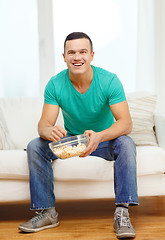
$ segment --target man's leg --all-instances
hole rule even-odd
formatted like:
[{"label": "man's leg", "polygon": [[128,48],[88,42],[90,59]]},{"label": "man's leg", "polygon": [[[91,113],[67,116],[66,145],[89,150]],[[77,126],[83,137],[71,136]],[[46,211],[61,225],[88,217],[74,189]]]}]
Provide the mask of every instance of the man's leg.
[{"label": "man's leg", "polygon": [[125,136],[121,136],[115,140],[113,144],[114,150],[114,152],[116,156],[114,166],[114,180],[116,199],[116,205],[117,207],[114,216],[114,224],[113,222],[114,229],[118,238],[134,237],[135,235],[135,231],[131,223],[129,218],[128,207],[130,205],[138,205],[137,184],[136,161],[136,148],[134,143],[130,137]]},{"label": "man's leg", "polygon": [[114,229],[118,238],[135,237],[135,232],[132,226],[129,218],[128,207],[130,205],[138,205],[137,185],[136,162],[136,148],[134,143],[130,137],[126,136],[122,136],[113,140],[101,143],[96,150],[96,151],[91,154],[92,155],[101,157],[107,160],[114,160],[114,185],[116,198],[115,199],[116,205],[117,207],[115,212],[114,223]]},{"label": "man's leg", "polygon": [[133,141],[130,137],[126,136],[122,136],[114,140],[113,144],[114,152],[114,161],[115,159],[114,166],[114,180],[116,199],[116,204],[127,203],[130,205],[136,205],[138,204],[137,185],[137,181],[136,160],[136,147]]},{"label": "man's leg", "polygon": [[55,209],[55,199],[54,190],[53,177],[52,160],[56,160],[56,156],[53,154],[48,145],[50,141],[45,140],[41,138],[38,138],[33,140],[29,143],[27,147],[27,151],[29,170],[30,187],[31,201],[31,210],[41,210],[36,216],[27,222],[20,225],[19,229],[26,232],[36,232],[48,228],[54,227],[58,225],[58,215]]}]

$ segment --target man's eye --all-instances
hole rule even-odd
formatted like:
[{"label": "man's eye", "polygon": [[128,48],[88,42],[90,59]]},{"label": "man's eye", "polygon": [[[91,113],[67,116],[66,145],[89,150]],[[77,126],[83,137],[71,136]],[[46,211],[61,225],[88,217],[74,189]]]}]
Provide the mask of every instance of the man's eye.
[{"label": "man's eye", "polygon": [[82,54],[86,54],[86,51],[81,51]]}]

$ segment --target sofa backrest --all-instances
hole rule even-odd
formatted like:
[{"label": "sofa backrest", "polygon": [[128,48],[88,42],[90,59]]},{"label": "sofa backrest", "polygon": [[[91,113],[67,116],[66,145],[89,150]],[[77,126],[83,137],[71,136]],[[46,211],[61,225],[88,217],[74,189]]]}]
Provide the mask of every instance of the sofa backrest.
[{"label": "sofa backrest", "polygon": [[[0,98],[0,106],[3,117],[6,123],[6,125],[8,129],[9,135],[16,149],[25,149],[28,143],[29,142],[33,139],[39,136],[38,133],[37,128],[38,122],[41,116],[43,103],[43,98],[19,97],[11,98]],[[62,126],[63,126],[63,119],[60,111],[58,120],[58,124]]]},{"label": "sofa backrest", "polygon": [[[41,115],[43,102],[43,98],[19,97],[15,98],[0,98],[0,113],[2,112],[8,131],[10,137],[12,141],[17,149],[25,149],[29,141],[37,137],[38,137],[37,126]],[[130,94],[127,94],[127,99],[130,111],[133,121],[133,129],[130,135],[134,141],[136,145],[152,145],[157,146],[157,143],[154,130],[153,129],[155,125],[154,120],[154,113],[156,102],[156,96],[145,92],[144,92]],[[60,110],[60,113],[56,124],[63,126],[63,118]]]}]

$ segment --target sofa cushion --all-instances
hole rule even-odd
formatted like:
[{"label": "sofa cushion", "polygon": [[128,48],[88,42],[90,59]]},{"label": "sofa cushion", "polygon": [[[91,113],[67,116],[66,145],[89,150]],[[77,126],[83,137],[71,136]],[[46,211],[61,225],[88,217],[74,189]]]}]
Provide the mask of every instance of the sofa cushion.
[{"label": "sofa cushion", "polygon": [[162,148],[155,146],[138,146],[137,149],[137,175],[144,176],[154,174],[160,174],[165,173],[165,150],[162,149]]},{"label": "sofa cushion", "polygon": [[[113,161],[107,161],[101,158],[89,156],[85,158],[74,157],[76,158],[71,158],[64,160],[59,160],[61,159],[56,160],[53,166],[55,173],[55,178],[58,180],[70,180],[75,179],[100,180],[113,180]],[[142,176],[154,174],[163,174],[165,171],[165,151],[159,147],[153,146],[138,146],[137,149],[137,175]]]},{"label": "sofa cushion", "polygon": [[[104,181],[108,181],[113,180],[113,161],[107,161],[101,158],[92,156],[89,156],[85,158],[74,157],[63,160],[59,159],[53,161],[54,177],[56,181],[74,181],[78,180]],[[0,179],[23,179],[27,180],[29,175],[28,171],[27,156],[26,151],[18,150],[0,150]],[[165,152],[162,148],[158,147],[150,146],[141,146],[137,148],[137,172],[138,176],[143,176],[155,174],[163,174],[165,171]]]},{"label": "sofa cushion", "polygon": [[26,151],[20,150],[0,150],[0,179],[26,179],[26,181],[29,177],[28,166],[27,159],[27,155]]},{"label": "sofa cushion", "polygon": [[[53,162],[54,176],[55,180],[63,180],[70,179],[68,180],[79,179],[103,180],[112,179],[113,164],[98,157],[89,157],[83,158],[76,157],[67,159],[64,160],[58,159]],[[0,152],[0,179],[28,179],[29,174],[28,170],[27,155],[26,151],[18,150],[4,150]]]},{"label": "sofa cushion", "polygon": [[68,181],[77,180],[84,180],[101,181],[112,180],[113,178],[113,161],[107,161],[99,157],[93,156],[87,156],[89,157],[81,158],[77,157],[69,158],[64,160],[58,159],[54,161],[53,167],[55,175],[54,175],[56,180],[58,181],[58,180],[62,181],[64,180]]},{"label": "sofa cushion", "polygon": [[151,145],[155,146],[159,145],[157,143],[155,134],[154,129],[155,124],[154,123],[154,113],[156,105],[156,101],[157,97],[147,92],[134,92],[136,93],[131,93],[127,94],[127,99],[131,116],[132,118],[133,123],[133,127],[132,131],[130,135],[134,141],[137,146],[144,145]]},{"label": "sofa cushion", "polygon": [[42,99],[36,98],[27,98],[21,97],[13,98],[15,97],[11,98],[8,98],[0,99],[0,106],[2,110],[9,133],[11,139],[14,143],[16,148],[18,149],[22,149],[26,148],[28,142],[34,138],[38,136],[37,130],[37,126],[39,119],[41,115],[42,107]]},{"label": "sofa cushion", "polygon": [[[12,98],[0,98],[0,107],[1,107],[8,130],[11,141],[14,142],[14,145],[16,149],[25,149],[30,141],[35,138],[38,137],[38,133],[37,128],[38,122],[41,116],[42,109],[43,103],[43,98],[14,97]],[[63,126],[63,120],[61,110],[58,118],[57,123],[57,124]]]},{"label": "sofa cushion", "polygon": [[5,122],[3,114],[0,108],[0,150],[4,150],[13,149],[15,148],[14,144],[11,140],[9,135],[7,126]]}]

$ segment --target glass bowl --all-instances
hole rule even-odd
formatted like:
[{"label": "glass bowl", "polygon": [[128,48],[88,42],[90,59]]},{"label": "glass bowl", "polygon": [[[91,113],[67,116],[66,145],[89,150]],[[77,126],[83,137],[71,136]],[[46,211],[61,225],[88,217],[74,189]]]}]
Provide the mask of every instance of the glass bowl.
[{"label": "glass bowl", "polygon": [[77,135],[69,137],[63,138],[61,140],[57,142],[53,142],[49,143],[49,146],[52,151],[58,158],[63,159],[69,158],[72,157],[81,155],[84,151],[88,143],[88,135],[83,134],[81,135]]}]

